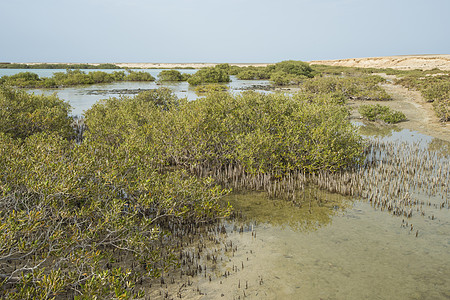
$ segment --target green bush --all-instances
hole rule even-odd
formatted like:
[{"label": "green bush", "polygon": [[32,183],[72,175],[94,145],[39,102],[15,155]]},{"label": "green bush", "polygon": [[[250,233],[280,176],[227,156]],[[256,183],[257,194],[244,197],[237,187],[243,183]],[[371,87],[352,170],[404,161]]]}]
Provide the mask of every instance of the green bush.
[{"label": "green bush", "polygon": [[301,86],[304,91],[318,94],[327,93],[341,93],[349,99],[364,100],[373,100],[384,101],[392,99],[380,85],[378,84],[386,81],[380,76],[368,75],[363,76],[353,77],[337,77],[333,76],[325,77],[316,77],[312,79],[305,80]]},{"label": "green bush", "polygon": [[39,132],[53,132],[57,133],[63,137],[68,138],[72,137],[73,133],[72,129],[70,125],[72,120],[69,116],[71,111],[70,105],[65,101],[61,100],[54,94],[50,96],[29,94],[24,91],[5,86],[0,86],[0,132],[4,133],[14,138],[25,138]]},{"label": "green bush", "polygon": [[268,79],[272,76],[271,75],[265,67],[257,67],[249,66],[251,67],[242,68],[236,75],[237,78],[241,80],[261,80]]},{"label": "green bush", "polygon": [[[128,142],[128,137],[143,136],[147,152],[151,149],[153,159],[162,165],[218,167],[230,164],[240,166],[250,173],[267,172],[282,173],[294,170],[313,172],[320,170],[335,170],[346,167],[354,163],[361,153],[361,142],[349,122],[346,108],[330,100],[316,101],[276,94],[270,95],[248,92],[235,96],[225,93],[216,92],[192,102],[181,102],[177,110],[154,110],[153,106],[145,105],[132,98],[116,99],[112,98],[96,105],[87,112],[87,124],[94,139],[108,141],[112,146]],[[98,122],[89,121],[92,114],[105,116]]]},{"label": "green bush", "polygon": [[183,75],[179,71],[175,70],[162,70],[158,75],[159,80],[162,81],[183,81],[184,79]]},{"label": "green bush", "polygon": [[95,71],[93,72],[89,72],[88,76],[89,75],[92,79],[92,81],[95,83],[109,83],[115,81],[116,77],[115,78],[115,74],[110,74],[105,72],[99,71]]},{"label": "green bush", "polygon": [[134,71],[128,70],[129,74],[125,76],[125,81],[154,81],[155,79],[151,74],[146,72],[140,71]]},{"label": "green bush", "polygon": [[223,83],[230,82],[230,78],[228,74],[227,68],[222,65],[217,65],[219,66],[205,68],[198,71],[194,74],[187,80],[190,85],[196,85],[214,83]]},{"label": "green bush", "polygon": [[368,104],[366,105],[362,105],[358,108],[358,112],[365,118],[370,121],[382,120],[383,122],[391,124],[397,123],[406,120],[406,116],[401,112],[392,110],[388,107],[377,104],[375,105]]},{"label": "green bush", "polygon": [[433,106],[437,115],[442,122],[446,122],[450,121],[450,98],[445,98],[447,99],[438,99],[433,102]]},{"label": "green bush", "polygon": [[219,200],[228,192],[217,186],[211,178],[195,178],[188,172],[198,166],[209,168],[234,165],[250,173],[285,174],[292,171],[316,172],[321,170],[338,171],[354,165],[362,159],[363,141],[349,121],[345,107],[338,105],[327,94],[303,98],[279,94],[268,95],[247,92],[237,96],[221,92],[212,92],[196,101],[179,100],[167,89],[145,92],[135,97],[111,98],[96,103],[85,113],[88,129],[81,145],[67,138],[55,128],[67,128],[56,115],[51,116],[55,124],[39,130],[12,136],[8,126],[23,117],[22,113],[32,102],[59,103],[56,98],[40,98],[2,86],[2,99],[16,99],[3,106],[0,112],[8,112],[1,119],[8,117],[14,122],[3,122],[0,134],[0,261],[0,299],[46,299],[54,297],[69,298],[81,294],[83,298],[116,298],[131,299],[144,297],[139,284],[142,279],[159,277],[169,267],[176,264],[178,236],[170,233],[172,227],[211,222],[229,215],[231,208],[220,204]]},{"label": "green bush", "polygon": [[296,85],[302,82],[307,78],[311,78],[314,77],[314,71],[306,62],[296,61],[291,60],[281,62],[265,67],[257,67],[249,66],[251,67],[242,68],[240,72],[236,75],[238,79],[245,80],[253,80],[270,79],[271,82],[276,85]]},{"label": "green bush", "polygon": [[[0,140],[0,259],[0,299],[46,299],[55,297],[70,298],[81,294],[83,299],[102,298],[134,299],[143,297],[143,293],[136,285],[142,279],[159,277],[163,271],[176,263],[174,253],[177,249],[177,238],[170,235],[170,227],[211,222],[230,213],[230,207],[219,205],[219,199],[228,192],[215,185],[211,180],[192,177],[184,171],[167,168],[154,154],[170,146],[164,144],[154,145],[155,138],[144,133],[158,133],[146,126],[159,123],[151,117],[169,115],[177,110],[178,100],[167,90],[148,92],[131,99],[112,99],[95,105],[86,116],[89,129],[83,142],[79,145],[58,133],[58,117],[46,114],[55,123],[42,131],[9,134],[11,120],[21,120],[23,111],[33,112],[26,107],[45,101],[48,107],[54,98],[37,98],[24,92],[2,87],[2,112],[9,113],[9,121],[1,123]],[[120,135],[121,143],[110,143]],[[4,98],[14,100],[4,104]],[[103,139],[96,138],[106,132]]]},{"label": "green bush", "polygon": [[36,74],[28,72],[24,72],[11,76],[4,76],[0,79],[0,83],[22,88],[52,88],[100,83],[108,83],[116,81],[153,81],[156,79],[151,74],[144,72],[129,71],[129,75],[122,71],[115,71],[112,73],[108,73],[100,71],[95,71],[87,73],[80,70],[71,70],[69,69],[64,72],[56,72],[51,78],[41,78]]},{"label": "green bush", "polygon": [[430,82],[421,87],[421,92],[426,101],[431,102],[438,100],[450,99],[450,80],[446,81],[442,80],[438,80],[440,81]]},{"label": "green bush", "polygon": [[[224,217],[227,209],[219,208],[217,201],[225,192],[205,179],[196,179],[182,172],[159,173],[147,163],[148,157],[132,145],[123,144],[118,148],[104,147],[103,143],[90,142],[77,145],[52,134],[41,133],[28,137],[22,144],[0,133],[0,161],[2,168],[0,175],[0,262],[2,278],[0,285],[0,297],[10,299],[46,299],[57,296],[67,298],[74,295],[75,290],[86,298],[114,298],[133,299],[142,297],[142,291],[134,287],[141,279],[159,277],[162,271],[175,262],[173,256],[175,246],[161,241],[170,240],[165,223],[169,219],[175,224],[186,224],[209,221],[219,215]],[[8,263],[8,259],[14,260],[14,264]]]},{"label": "green bush", "polygon": [[110,63],[96,65],[92,64],[50,64],[46,63],[36,64],[29,64],[9,63],[0,63],[0,68],[17,69],[122,69],[118,66]]},{"label": "green bush", "polygon": [[226,85],[222,84],[207,84],[203,85],[199,85],[195,87],[195,92],[198,94],[202,94],[214,92],[225,92],[229,89],[228,88]]},{"label": "green bush", "polygon": [[314,72],[310,65],[306,63],[301,61],[296,61],[291,60],[287,61],[283,61],[275,64],[274,68],[274,72],[283,72],[290,75],[301,76],[307,77],[310,78],[314,77]]},{"label": "green bush", "polygon": [[[442,122],[446,122],[450,120],[449,110],[450,111],[450,74],[445,75],[427,76],[423,72],[416,74],[414,73],[396,80],[395,83],[406,87],[409,89],[414,89],[419,90],[426,101],[433,102],[433,106],[438,117]],[[439,69],[434,72],[441,71]]]},{"label": "green bush", "polygon": [[283,71],[279,71],[271,73],[270,80],[273,84],[281,86],[286,85],[298,85],[308,79],[308,77],[302,75],[298,75],[288,74]]},{"label": "green bush", "polygon": [[153,90],[147,91],[139,93],[135,98],[136,102],[143,106],[151,104],[155,105],[159,109],[168,110],[173,109],[179,106],[179,100],[176,96],[170,89],[166,88],[161,88]]}]

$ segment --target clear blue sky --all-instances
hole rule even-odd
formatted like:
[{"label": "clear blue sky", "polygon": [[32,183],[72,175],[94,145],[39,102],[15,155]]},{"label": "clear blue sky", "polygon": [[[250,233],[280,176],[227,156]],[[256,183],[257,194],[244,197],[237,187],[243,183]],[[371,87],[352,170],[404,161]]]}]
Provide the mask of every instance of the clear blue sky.
[{"label": "clear blue sky", "polygon": [[0,0],[0,61],[13,62],[276,62],[289,59],[302,60],[329,59],[414,54],[450,54],[450,0],[235,0],[219,1],[213,0]]}]

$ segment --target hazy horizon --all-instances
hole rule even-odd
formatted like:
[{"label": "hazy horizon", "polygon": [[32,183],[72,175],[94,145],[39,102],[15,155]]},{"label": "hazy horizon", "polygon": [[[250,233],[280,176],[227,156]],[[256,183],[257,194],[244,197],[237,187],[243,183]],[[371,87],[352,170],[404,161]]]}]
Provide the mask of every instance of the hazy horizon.
[{"label": "hazy horizon", "polygon": [[448,38],[450,1],[444,0],[406,0],[369,2],[362,0],[283,0],[276,2],[264,0],[230,0],[226,2],[210,0],[81,0],[76,2],[63,0],[18,0],[12,1],[0,0],[0,25],[3,29],[0,62],[89,63],[271,63],[290,59],[303,61],[405,55],[449,54],[450,42]]}]

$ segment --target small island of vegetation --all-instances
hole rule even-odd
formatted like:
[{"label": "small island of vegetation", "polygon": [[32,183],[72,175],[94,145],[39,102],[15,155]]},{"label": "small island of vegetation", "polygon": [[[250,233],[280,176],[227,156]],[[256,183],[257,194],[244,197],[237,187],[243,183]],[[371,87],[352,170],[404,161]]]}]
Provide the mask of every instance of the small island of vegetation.
[{"label": "small island of vegetation", "polygon": [[111,73],[100,71],[95,71],[87,73],[80,70],[73,70],[67,69],[66,72],[57,72],[52,77],[46,78],[47,77],[40,78],[37,74],[30,72],[23,72],[9,76],[4,76],[0,78],[0,84],[8,85],[21,88],[55,88],[102,83],[108,83],[120,81],[154,81],[155,79],[152,75],[146,72],[140,71],[127,70],[127,74],[125,71],[115,71]]}]

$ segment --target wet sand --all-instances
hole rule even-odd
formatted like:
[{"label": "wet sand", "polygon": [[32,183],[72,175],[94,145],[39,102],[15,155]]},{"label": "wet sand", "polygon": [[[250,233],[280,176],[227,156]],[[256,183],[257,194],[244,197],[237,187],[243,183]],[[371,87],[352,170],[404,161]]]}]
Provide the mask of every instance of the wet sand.
[{"label": "wet sand", "polygon": [[432,104],[424,100],[419,91],[409,90],[401,86],[388,83],[381,85],[394,100],[381,102],[379,101],[349,101],[349,105],[352,110],[352,119],[360,119],[361,117],[357,110],[358,107],[363,104],[376,104],[385,105],[395,110],[403,112],[406,116],[408,120],[396,124],[398,127],[412,130],[450,142],[450,122],[444,123],[439,121],[434,111]]}]

